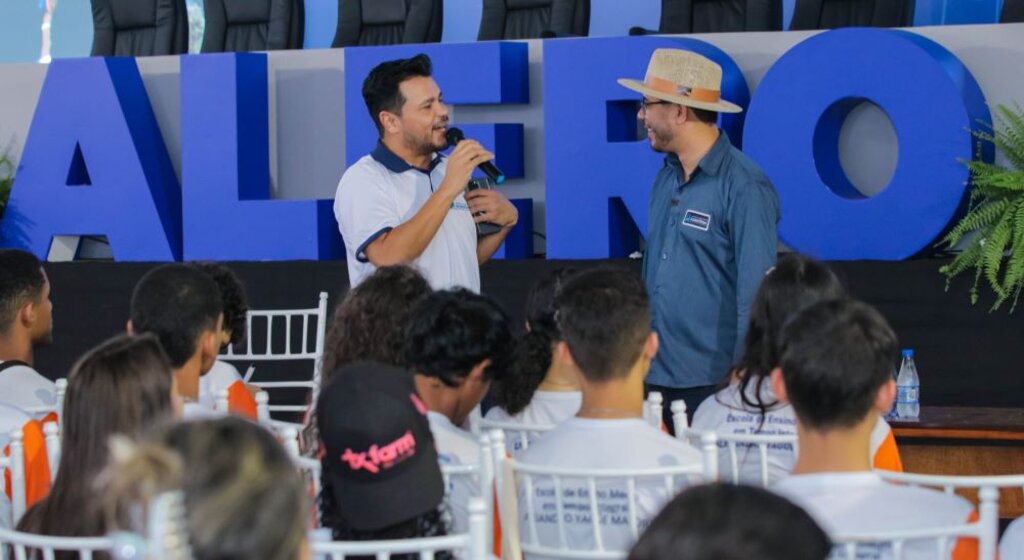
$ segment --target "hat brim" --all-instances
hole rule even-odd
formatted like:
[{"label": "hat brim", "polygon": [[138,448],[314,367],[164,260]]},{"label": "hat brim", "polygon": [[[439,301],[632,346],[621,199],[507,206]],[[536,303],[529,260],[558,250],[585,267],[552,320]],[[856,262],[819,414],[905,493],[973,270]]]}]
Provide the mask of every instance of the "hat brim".
[{"label": "hat brim", "polygon": [[697,101],[685,96],[665,93],[649,87],[640,81],[632,79],[618,79],[617,83],[626,88],[643,94],[648,96],[697,109],[701,109],[711,111],[725,113],[737,113],[742,112],[742,108],[730,102],[723,100],[713,103]]}]

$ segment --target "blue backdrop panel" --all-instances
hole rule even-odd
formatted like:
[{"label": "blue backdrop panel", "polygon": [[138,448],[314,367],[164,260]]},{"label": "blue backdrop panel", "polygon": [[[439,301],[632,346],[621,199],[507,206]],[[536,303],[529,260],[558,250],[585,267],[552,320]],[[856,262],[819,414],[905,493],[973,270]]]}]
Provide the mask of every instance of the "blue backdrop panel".
[{"label": "blue backdrop panel", "polygon": [[[746,150],[766,171],[778,191],[782,209],[780,236],[790,247],[823,259],[904,259],[931,245],[960,209],[969,172],[957,159],[973,157],[970,129],[991,118],[981,90],[969,71],[948,50],[928,39],[908,32],[873,29],[844,29],[816,35],[795,46],[773,65],[759,86],[746,122]],[[871,198],[864,198],[849,183],[838,161],[838,133],[848,112],[864,99],[876,104],[891,118],[900,146],[895,174],[886,189]]]},{"label": "blue backdrop panel", "polygon": [[[444,101],[451,105],[529,103],[529,93],[527,47],[525,43],[487,42],[452,45],[406,45],[383,47],[358,47],[345,49],[346,141],[346,160],[351,165],[374,148],[378,134],[361,95],[362,84],[372,68],[384,61],[410,57],[423,52],[432,58],[434,77],[442,91]],[[517,151],[522,152],[521,137]],[[496,153],[500,162],[504,154]]]},{"label": "blue backdrop panel", "polygon": [[49,66],[30,129],[5,217],[0,224],[0,245],[26,249],[45,259],[54,235],[106,235],[117,261],[166,261],[181,258],[181,192],[134,58],[87,58],[55,61]]},{"label": "blue backdrop panel", "polygon": [[[728,55],[716,47],[696,39],[646,38],[624,38],[547,41],[544,46],[545,160],[546,164],[547,252],[549,258],[600,258],[624,256],[638,247],[638,232],[647,232],[648,198],[653,179],[663,163],[663,154],[653,153],[647,140],[637,141],[636,114],[641,95],[616,84],[617,77],[643,79],[650,56],[656,48],[665,47],[690,50],[711,58],[723,67],[722,97],[745,108],[750,99],[749,89],[737,65]],[[741,138],[743,113],[721,116],[720,125],[737,145]]]},{"label": "blue backdrop panel", "polygon": [[196,54],[181,58],[182,166],[185,259],[280,260],[336,258],[344,254],[332,210],[332,200],[271,200],[269,168],[267,63],[266,54]]}]

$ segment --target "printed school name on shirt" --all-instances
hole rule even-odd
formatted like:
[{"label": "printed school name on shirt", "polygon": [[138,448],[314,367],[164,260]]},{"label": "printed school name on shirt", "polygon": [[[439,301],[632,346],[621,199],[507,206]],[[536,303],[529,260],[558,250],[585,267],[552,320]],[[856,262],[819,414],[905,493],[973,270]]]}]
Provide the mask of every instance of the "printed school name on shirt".
[{"label": "printed school name on shirt", "polygon": [[[629,495],[625,490],[612,489],[608,490],[599,489],[596,491],[599,526],[629,526]],[[576,524],[591,525],[593,520],[588,488],[583,487],[565,488],[562,492],[562,522],[568,524]],[[534,491],[535,496],[540,503],[540,511],[533,512],[535,523],[557,525],[557,505],[553,500],[555,493],[554,489],[537,487]],[[638,530],[643,531],[650,523],[651,519],[638,514],[637,521]]]}]

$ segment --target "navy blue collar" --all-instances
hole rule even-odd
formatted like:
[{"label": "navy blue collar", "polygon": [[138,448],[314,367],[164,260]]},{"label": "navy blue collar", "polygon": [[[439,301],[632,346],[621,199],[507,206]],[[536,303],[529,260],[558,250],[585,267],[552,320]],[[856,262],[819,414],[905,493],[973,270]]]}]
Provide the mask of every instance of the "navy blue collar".
[{"label": "navy blue collar", "polygon": [[411,170],[415,170],[429,175],[442,160],[442,155],[436,152],[434,157],[427,169],[418,168],[411,165],[395,154],[382,142],[378,140],[376,147],[370,154],[372,158],[384,166],[390,171],[394,173],[402,173]]}]

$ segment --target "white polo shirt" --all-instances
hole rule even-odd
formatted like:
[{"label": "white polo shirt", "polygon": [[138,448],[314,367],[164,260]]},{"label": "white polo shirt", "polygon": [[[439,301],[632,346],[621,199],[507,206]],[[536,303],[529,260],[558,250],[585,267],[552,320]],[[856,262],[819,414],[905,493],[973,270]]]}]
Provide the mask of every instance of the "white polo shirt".
[{"label": "white polo shirt", "polygon": [[[428,170],[413,168],[379,142],[377,148],[348,168],[340,181],[335,198],[334,210],[345,245],[350,284],[353,288],[377,268],[366,258],[365,249],[378,237],[412,218],[422,207],[439,186],[446,173],[446,158],[437,154]],[[460,286],[479,293],[480,283],[476,227],[463,194],[455,199],[441,226],[422,254],[409,264],[420,272],[435,290]]]}]

